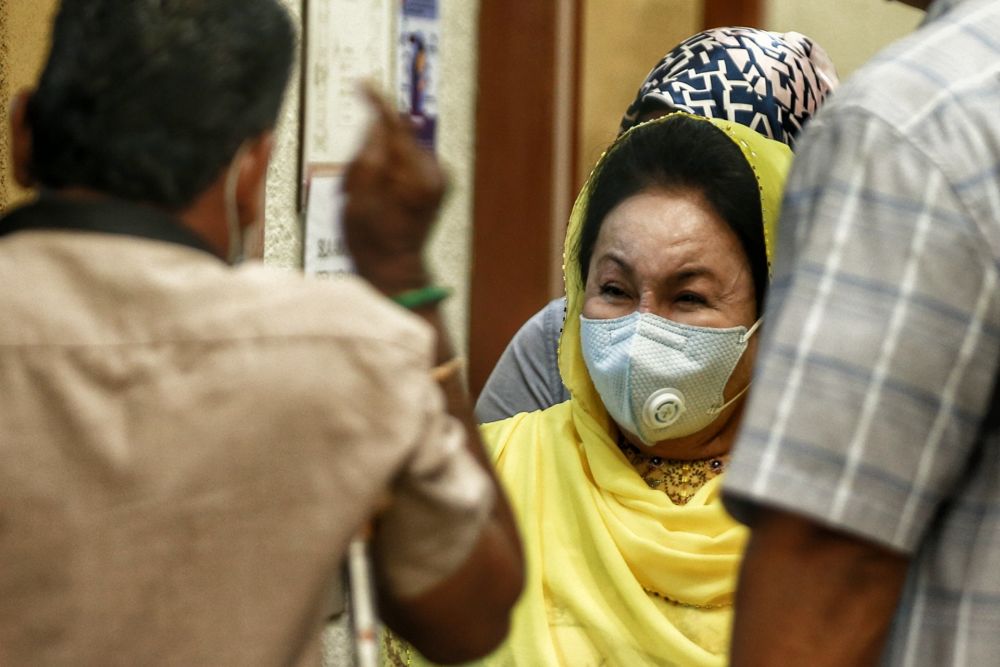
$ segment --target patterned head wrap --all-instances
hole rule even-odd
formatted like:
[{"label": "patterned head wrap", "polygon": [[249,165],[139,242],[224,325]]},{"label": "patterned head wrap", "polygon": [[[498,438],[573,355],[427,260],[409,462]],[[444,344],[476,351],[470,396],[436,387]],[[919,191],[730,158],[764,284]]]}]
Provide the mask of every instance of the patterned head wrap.
[{"label": "patterned head wrap", "polygon": [[650,73],[622,120],[621,133],[635,125],[640,115],[652,109],[679,110],[710,118],[723,119],[744,125],[791,147],[804,124],[839,83],[833,64],[823,49],[807,37],[798,33],[776,33],[747,28],[720,28],[701,32],[679,44]]}]

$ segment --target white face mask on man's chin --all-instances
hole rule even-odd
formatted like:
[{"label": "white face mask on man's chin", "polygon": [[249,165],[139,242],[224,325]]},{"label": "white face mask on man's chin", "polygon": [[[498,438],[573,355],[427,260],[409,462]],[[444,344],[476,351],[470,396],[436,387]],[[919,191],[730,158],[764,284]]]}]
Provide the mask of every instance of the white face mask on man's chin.
[{"label": "white face mask on man's chin", "polygon": [[249,144],[245,141],[239,148],[228,169],[224,186],[225,208],[228,239],[227,262],[232,266],[241,263],[248,257],[255,258],[263,256],[263,233],[264,187],[260,188],[261,204],[258,208],[260,214],[257,219],[245,227],[241,225],[237,194],[240,172],[249,150]]}]

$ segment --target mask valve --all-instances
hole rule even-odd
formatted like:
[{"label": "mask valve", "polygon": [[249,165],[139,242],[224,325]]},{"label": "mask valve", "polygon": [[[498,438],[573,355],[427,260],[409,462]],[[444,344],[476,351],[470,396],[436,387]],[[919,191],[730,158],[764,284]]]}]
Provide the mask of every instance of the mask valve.
[{"label": "mask valve", "polygon": [[670,388],[658,390],[648,397],[643,409],[643,420],[650,429],[657,429],[667,427],[675,423],[681,416],[685,410],[685,401],[683,395],[678,390]]}]

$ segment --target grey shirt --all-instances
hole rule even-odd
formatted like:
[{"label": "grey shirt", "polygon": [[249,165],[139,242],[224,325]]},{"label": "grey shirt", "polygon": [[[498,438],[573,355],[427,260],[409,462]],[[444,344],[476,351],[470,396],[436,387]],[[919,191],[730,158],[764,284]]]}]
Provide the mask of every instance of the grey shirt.
[{"label": "grey shirt", "polygon": [[570,399],[568,391],[563,384],[558,367],[558,346],[567,302],[564,297],[550,302],[523,325],[508,345],[484,386],[476,405],[476,417],[482,423],[498,421],[520,413],[544,409]]},{"label": "grey shirt", "polygon": [[1000,409],[995,391],[1000,355],[1000,5],[992,0],[939,0],[931,6],[926,25],[861,69],[811,123],[801,142],[786,192],[757,377],[725,484],[727,506],[739,518],[756,504],[781,508],[911,557],[911,571],[882,663],[890,666],[993,665],[1000,653]]}]

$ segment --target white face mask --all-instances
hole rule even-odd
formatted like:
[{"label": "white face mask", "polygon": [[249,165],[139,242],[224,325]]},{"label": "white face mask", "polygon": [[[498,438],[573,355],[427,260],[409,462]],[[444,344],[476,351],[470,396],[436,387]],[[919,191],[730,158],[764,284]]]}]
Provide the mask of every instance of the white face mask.
[{"label": "white face mask", "polygon": [[248,143],[244,142],[239,148],[230,164],[226,177],[224,187],[226,218],[228,237],[227,262],[232,266],[243,262],[245,258],[245,249],[246,243],[245,234],[249,234],[254,225],[250,225],[245,230],[240,224],[237,191],[242,164],[249,149]]},{"label": "white face mask", "polygon": [[751,337],[761,323],[759,319],[748,331],[744,326],[718,329],[685,325],[648,313],[635,312],[627,316],[608,320],[581,318],[581,339],[583,356],[591,378],[608,412],[620,427],[636,435],[647,445],[696,433],[712,423],[718,415],[747,391],[749,385],[727,403],[724,399],[723,392]]}]

